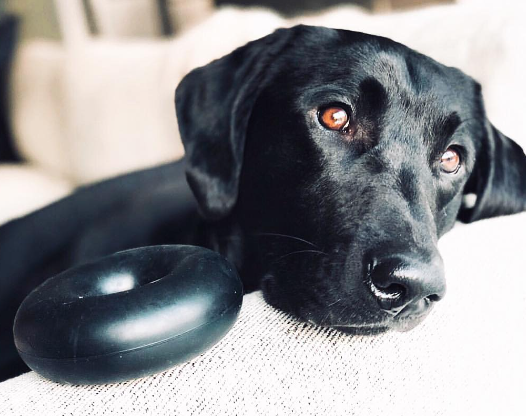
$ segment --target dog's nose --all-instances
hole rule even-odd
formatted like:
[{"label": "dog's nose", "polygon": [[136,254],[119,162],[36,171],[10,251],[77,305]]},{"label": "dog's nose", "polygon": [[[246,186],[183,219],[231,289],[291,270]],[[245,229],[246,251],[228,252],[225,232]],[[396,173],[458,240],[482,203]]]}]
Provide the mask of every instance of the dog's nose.
[{"label": "dog's nose", "polygon": [[405,256],[391,256],[386,258],[373,260],[369,265],[370,288],[382,309],[393,315],[399,314],[404,308],[415,313],[422,312],[429,303],[439,301],[445,294],[445,281],[442,259],[437,255],[428,262],[424,262]]}]

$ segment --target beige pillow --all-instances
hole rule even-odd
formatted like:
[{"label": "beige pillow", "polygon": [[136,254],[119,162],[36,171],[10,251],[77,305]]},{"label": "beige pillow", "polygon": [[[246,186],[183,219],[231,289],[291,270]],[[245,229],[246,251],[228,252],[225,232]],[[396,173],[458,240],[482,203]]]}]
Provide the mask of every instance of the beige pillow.
[{"label": "beige pillow", "polygon": [[68,147],[67,132],[67,122],[64,83],[64,70],[66,54],[63,47],[58,43],[46,41],[32,41],[21,45],[18,49],[13,68],[13,74],[11,82],[11,114],[17,149],[25,160],[43,168],[52,174],[67,177],[71,175],[70,155]]},{"label": "beige pillow", "polygon": [[[178,133],[174,102],[174,90],[184,75],[193,68],[228,53],[233,49],[270,32],[279,27],[282,21],[273,14],[263,11],[242,12],[235,10],[226,10],[216,14],[184,35],[171,40],[115,41],[91,38],[73,44],[67,49],[64,67],[64,115],[67,120],[67,148],[72,177],[79,183],[84,183],[180,158],[184,152]],[[229,31],[234,17],[237,23],[235,32]],[[219,37],[217,33],[230,33]]]}]

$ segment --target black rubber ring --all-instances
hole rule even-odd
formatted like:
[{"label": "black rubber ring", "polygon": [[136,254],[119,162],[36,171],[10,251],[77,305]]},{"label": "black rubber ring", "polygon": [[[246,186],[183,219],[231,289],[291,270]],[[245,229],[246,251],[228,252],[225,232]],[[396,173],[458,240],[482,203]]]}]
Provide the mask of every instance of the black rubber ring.
[{"label": "black rubber ring", "polygon": [[46,281],[27,297],[18,310],[14,326],[15,344],[22,358],[30,368],[55,381],[77,384],[109,383],[143,376],[161,371],[199,355],[222,338],[234,324],[242,304],[242,285],[234,267],[217,253],[200,247],[188,246],[154,246],[120,252],[97,261],[70,269]]}]

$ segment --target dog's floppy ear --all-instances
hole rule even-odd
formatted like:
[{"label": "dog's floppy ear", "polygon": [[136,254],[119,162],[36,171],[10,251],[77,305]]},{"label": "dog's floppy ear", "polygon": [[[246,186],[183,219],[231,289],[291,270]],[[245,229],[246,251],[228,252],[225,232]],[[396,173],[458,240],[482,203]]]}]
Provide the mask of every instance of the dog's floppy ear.
[{"label": "dog's floppy ear", "polygon": [[280,29],[272,34],[247,44],[226,56],[194,70],[185,77],[176,89],[176,108],[180,133],[185,149],[187,166],[186,170],[187,180],[198,202],[201,212],[205,218],[212,220],[223,218],[231,211],[237,200],[239,176],[241,171],[247,125],[253,106],[260,91],[273,76],[277,69],[277,61],[280,53],[289,42],[293,32],[291,29]]},{"label": "dog's floppy ear", "polygon": [[526,210],[526,157],[521,147],[494,127],[490,122],[486,121],[484,141],[477,154],[474,169],[468,182],[464,194],[476,194],[476,199],[473,206],[465,206],[461,208],[458,218],[463,222],[468,223],[486,218],[517,213]]}]

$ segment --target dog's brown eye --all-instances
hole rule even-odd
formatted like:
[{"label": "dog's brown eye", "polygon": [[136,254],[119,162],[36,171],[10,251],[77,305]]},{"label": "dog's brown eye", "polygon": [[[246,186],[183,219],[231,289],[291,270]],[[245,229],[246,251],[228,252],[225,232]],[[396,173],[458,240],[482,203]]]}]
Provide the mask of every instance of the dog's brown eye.
[{"label": "dog's brown eye", "polygon": [[333,106],[322,109],[319,113],[319,119],[321,124],[325,127],[331,130],[342,130],[347,125],[349,120],[349,116],[344,108]]},{"label": "dog's brown eye", "polygon": [[460,161],[461,161],[459,153],[455,149],[450,147],[446,151],[442,156],[440,161],[440,165],[442,170],[447,173],[455,173],[459,170],[460,166]]}]

